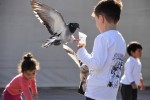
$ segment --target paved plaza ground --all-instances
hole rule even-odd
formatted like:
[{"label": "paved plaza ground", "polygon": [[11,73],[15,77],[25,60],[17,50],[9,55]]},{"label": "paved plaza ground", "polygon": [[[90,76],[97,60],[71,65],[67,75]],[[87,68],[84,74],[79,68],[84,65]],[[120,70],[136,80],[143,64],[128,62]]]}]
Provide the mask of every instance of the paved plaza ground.
[{"label": "paved plaza ground", "polygon": [[[39,93],[39,100],[85,100],[85,97],[77,93],[77,89],[73,88],[40,88],[38,89]],[[139,91],[138,100],[150,100],[150,90],[148,89],[144,91]],[[121,100],[120,91],[119,92],[117,98],[117,100]],[[0,93],[2,94],[3,89],[0,89]],[[2,99],[1,95],[0,97],[0,100]]]}]

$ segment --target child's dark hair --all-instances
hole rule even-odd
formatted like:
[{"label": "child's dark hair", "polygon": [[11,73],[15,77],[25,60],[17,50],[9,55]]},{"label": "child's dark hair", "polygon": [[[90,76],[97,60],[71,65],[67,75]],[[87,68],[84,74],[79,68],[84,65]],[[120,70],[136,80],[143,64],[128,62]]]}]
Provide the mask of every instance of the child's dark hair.
[{"label": "child's dark hair", "polygon": [[115,23],[115,24],[119,21],[121,12],[123,5],[121,0],[101,0],[94,8],[94,10],[92,14],[93,17],[99,17],[99,15],[101,15],[106,18],[107,21],[111,23],[111,22]]},{"label": "child's dark hair", "polygon": [[23,72],[21,73],[28,71],[29,70],[30,71],[35,70],[39,70],[39,62],[34,58],[33,57],[32,53],[28,52],[30,53],[25,53],[27,54],[23,55],[22,59],[19,64],[18,67],[18,72],[20,73]]},{"label": "child's dark hair", "polygon": [[138,49],[142,49],[141,50],[143,49],[141,45],[141,44],[136,41],[134,41],[130,42],[127,46],[127,54],[128,52],[129,56],[133,56],[131,54],[131,51],[134,52]]}]

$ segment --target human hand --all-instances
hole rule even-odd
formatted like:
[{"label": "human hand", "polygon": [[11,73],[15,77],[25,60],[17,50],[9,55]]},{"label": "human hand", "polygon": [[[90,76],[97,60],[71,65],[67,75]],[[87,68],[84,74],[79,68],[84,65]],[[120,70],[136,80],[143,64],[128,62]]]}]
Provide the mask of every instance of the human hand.
[{"label": "human hand", "polygon": [[86,46],[86,43],[85,43],[81,41],[79,41],[77,47],[77,49],[79,49]]},{"label": "human hand", "polygon": [[38,93],[36,93],[32,95],[34,99],[35,98],[37,100],[38,100]]},{"label": "human hand", "polygon": [[137,85],[134,83],[131,84],[132,88],[133,89],[137,89]]},{"label": "human hand", "polygon": [[145,90],[145,87],[143,83],[141,84],[140,85],[140,89],[141,91]]}]

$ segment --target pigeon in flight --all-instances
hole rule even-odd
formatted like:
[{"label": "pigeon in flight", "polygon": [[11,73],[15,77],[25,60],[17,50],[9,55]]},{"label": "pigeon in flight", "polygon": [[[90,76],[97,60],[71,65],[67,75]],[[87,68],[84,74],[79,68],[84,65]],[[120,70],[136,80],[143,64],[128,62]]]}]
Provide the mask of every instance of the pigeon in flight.
[{"label": "pigeon in flight", "polygon": [[78,91],[80,94],[84,94],[86,87],[86,81],[87,77],[89,74],[89,72],[88,67],[79,60],[76,54],[71,48],[66,45],[63,45],[63,48],[67,53],[75,62],[80,69],[80,83]]},{"label": "pigeon in flight", "polygon": [[43,44],[42,43],[42,47],[46,48],[50,46],[51,45],[55,45],[55,46],[68,43],[69,42],[73,42],[75,39],[73,35],[73,33],[77,30],[75,29],[79,28],[79,24],[77,23],[72,23],[66,24],[62,16],[59,12],[52,8],[47,5],[41,3],[36,0],[31,0],[31,4],[33,11],[35,14],[35,15],[40,22],[44,25],[45,25],[47,29],[50,34],[50,38]]}]

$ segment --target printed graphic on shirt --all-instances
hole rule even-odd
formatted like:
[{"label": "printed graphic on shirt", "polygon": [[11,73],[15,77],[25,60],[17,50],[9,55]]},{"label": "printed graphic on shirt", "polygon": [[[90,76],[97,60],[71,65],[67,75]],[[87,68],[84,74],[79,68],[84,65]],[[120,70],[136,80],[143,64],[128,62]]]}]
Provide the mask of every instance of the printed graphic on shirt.
[{"label": "printed graphic on shirt", "polygon": [[123,64],[123,56],[124,58],[123,54],[116,53],[113,58],[112,61],[113,59],[113,63],[111,65],[111,69],[109,74],[108,87],[112,87],[117,88],[119,84],[119,79],[121,75],[121,71]]}]

